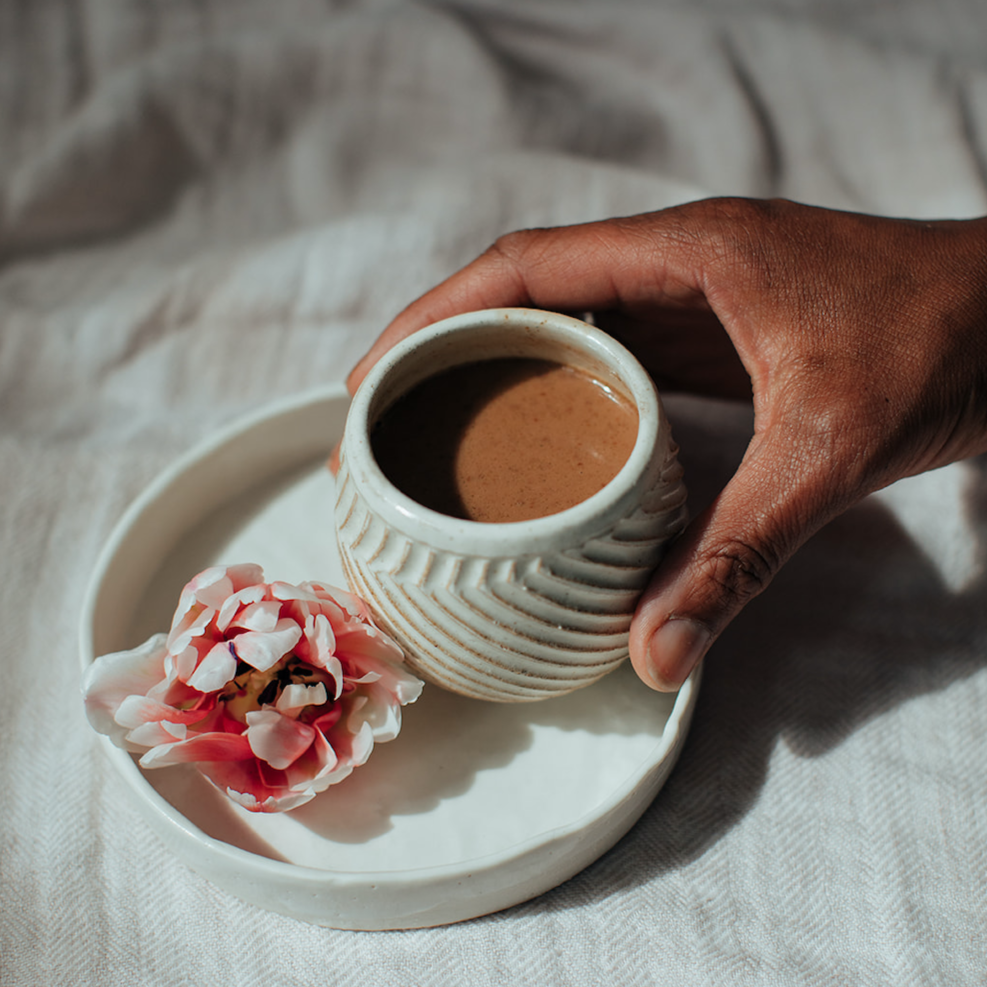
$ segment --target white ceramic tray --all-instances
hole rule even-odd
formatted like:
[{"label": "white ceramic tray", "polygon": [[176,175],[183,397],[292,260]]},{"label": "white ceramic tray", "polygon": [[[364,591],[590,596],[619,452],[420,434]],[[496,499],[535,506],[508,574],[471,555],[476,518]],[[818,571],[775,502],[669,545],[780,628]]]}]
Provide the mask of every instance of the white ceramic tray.
[{"label": "white ceramic tray", "polygon": [[[249,814],[218,793],[188,765],[143,772],[131,756],[100,738],[154,832],[192,868],[215,884],[256,905],[310,922],[335,928],[377,930],[432,926],[472,918],[527,900],[565,881],[614,845],[650,804],[679,755],[697,695],[698,675],[672,697],[648,691],[626,665],[587,689],[542,703],[503,705],[467,699],[427,686],[419,702],[405,709],[403,731],[395,741],[376,748],[369,762],[347,779],[290,814]],[[134,646],[156,631],[167,629],[183,583],[208,565],[241,562],[261,563],[269,580],[320,580],[344,586],[332,525],[333,479],[323,464],[342,430],[349,399],[340,385],[270,407],[227,429],[176,462],[137,499],[114,530],[94,573],[81,621],[82,664],[101,654]]]}]

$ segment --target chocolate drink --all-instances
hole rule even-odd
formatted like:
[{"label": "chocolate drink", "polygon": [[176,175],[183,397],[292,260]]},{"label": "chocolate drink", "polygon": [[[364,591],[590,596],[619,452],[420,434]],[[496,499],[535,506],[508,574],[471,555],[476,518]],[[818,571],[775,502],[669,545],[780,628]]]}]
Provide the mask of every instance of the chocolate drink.
[{"label": "chocolate drink", "polygon": [[420,383],[388,409],[374,427],[371,438],[374,456],[387,478],[412,499],[443,514],[487,523],[516,522],[553,514],[580,503],[604,487],[624,465],[636,441],[639,416],[631,400],[581,371],[555,362],[526,358],[501,358],[453,367]]}]

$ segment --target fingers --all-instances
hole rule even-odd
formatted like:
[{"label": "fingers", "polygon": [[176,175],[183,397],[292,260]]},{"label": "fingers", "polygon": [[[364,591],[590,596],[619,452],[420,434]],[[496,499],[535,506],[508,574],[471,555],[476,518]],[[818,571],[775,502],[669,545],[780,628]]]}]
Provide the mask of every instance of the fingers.
[{"label": "fingers", "polygon": [[677,689],[734,617],[769,584],[781,567],[811,534],[847,506],[844,492],[834,489],[823,468],[796,471],[791,464],[800,460],[786,442],[756,440],[740,468],[713,504],[692,522],[673,546],[640,599],[631,630],[630,649],[632,665],[645,683],[663,692]]},{"label": "fingers", "polygon": [[662,219],[644,216],[557,228],[521,231],[502,237],[479,258],[421,297],[398,315],[354,368],[346,383],[354,392],[373,365],[393,345],[420,328],[456,314],[495,307],[522,306],[565,311],[582,311],[621,307],[628,310],[649,305],[656,299],[671,305],[706,305],[699,284],[702,272],[693,266],[695,252],[687,241],[677,250],[667,250],[682,230],[670,212]]}]

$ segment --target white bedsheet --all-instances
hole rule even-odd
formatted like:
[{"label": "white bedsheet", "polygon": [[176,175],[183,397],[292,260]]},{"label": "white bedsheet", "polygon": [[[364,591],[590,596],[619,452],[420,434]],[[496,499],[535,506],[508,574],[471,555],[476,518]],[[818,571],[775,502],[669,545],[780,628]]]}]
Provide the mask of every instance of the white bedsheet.
[{"label": "white bedsheet", "polygon": [[[127,503],[175,456],[244,410],[343,376],[390,316],[507,230],[642,211],[707,194],[781,195],[841,208],[918,217],[965,217],[987,212],[987,9],[980,0],[880,4],[816,0],[454,3],[89,0],[85,3],[1,1],[0,6],[0,650],[0,981],[5,985],[380,984],[981,985],[987,980],[987,463],[968,462],[899,484],[848,513],[817,536],[712,651],[694,725],[680,765],[641,823],[605,858],[554,892],[500,914],[436,931],[357,934],[316,928],[245,905],[190,872],[149,834],[87,727],[79,698],[76,629],[84,588],[102,544]],[[744,447],[748,416],[733,406],[675,397],[668,400],[697,504],[710,495]]]}]

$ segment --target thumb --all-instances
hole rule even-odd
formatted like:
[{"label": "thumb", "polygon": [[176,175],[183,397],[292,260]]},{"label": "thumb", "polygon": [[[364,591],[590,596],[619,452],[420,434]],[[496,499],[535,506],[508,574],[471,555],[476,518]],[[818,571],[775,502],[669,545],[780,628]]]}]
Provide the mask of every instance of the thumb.
[{"label": "thumb", "polygon": [[780,568],[814,532],[846,505],[837,503],[831,471],[807,469],[790,448],[781,449],[766,439],[755,448],[756,438],[736,473],[713,503],[692,521],[668,553],[642,595],[631,626],[629,647],[632,664],[642,681],[659,691],[672,691],[681,685],[714,641],[745,605],[767,587]]}]

